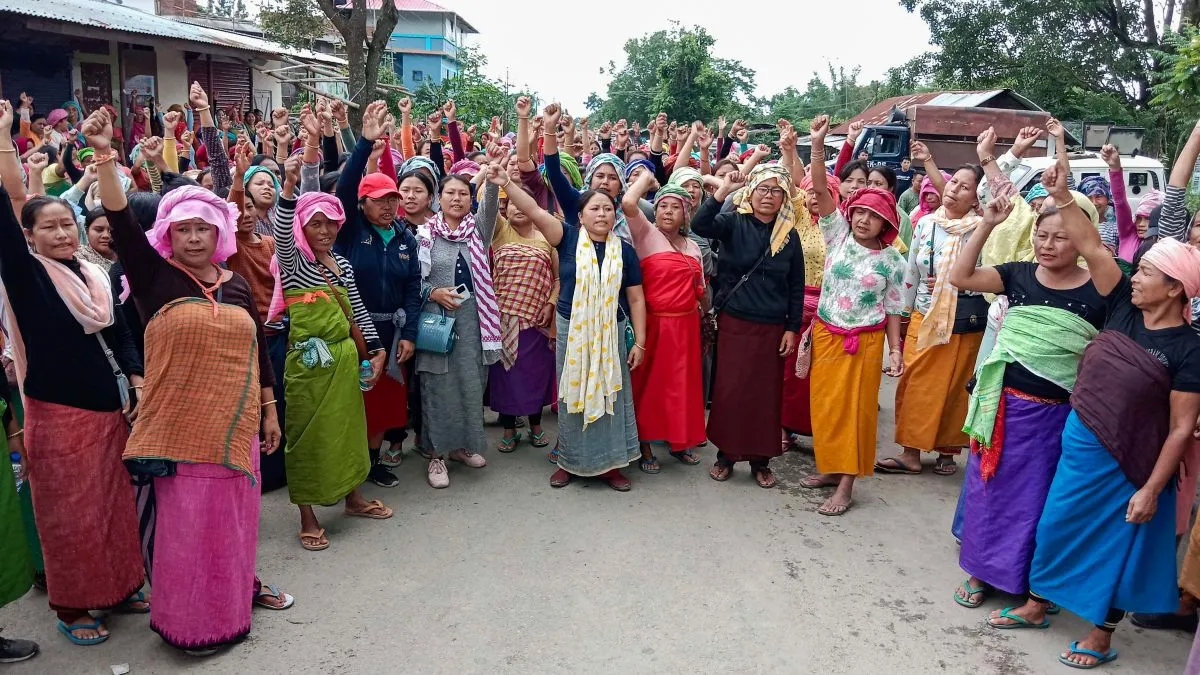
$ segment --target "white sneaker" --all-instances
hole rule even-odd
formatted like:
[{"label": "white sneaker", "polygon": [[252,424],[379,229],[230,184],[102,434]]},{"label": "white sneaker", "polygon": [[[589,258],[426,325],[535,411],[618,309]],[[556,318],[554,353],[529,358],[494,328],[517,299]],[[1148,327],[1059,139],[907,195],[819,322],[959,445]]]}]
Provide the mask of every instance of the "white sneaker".
[{"label": "white sneaker", "polygon": [[427,479],[430,486],[436,489],[448,488],[450,484],[447,469],[444,460],[434,458],[430,460],[428,467],[428,472]]},{"label": "white sneaker", "polygon": [[465,450],[460,449],[450,453],[448,458],[454,461],[459,462],[471,468],[484,468],[487,464],[486,460],[482,455],[471,453]]}]

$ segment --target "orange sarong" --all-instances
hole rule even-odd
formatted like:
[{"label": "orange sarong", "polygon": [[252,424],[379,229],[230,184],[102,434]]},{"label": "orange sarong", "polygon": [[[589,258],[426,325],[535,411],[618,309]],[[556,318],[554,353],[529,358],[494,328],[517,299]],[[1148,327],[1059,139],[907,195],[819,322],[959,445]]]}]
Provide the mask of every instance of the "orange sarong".
[{"label": "orange sarong", "polygon": [[968,446],[968,436],[962,431],[970,398],[965,386],[972,376],[984,332],[954,334],[948,343],[917,350],[916,345],[924,315],[914,311],[905,341],[904,356],[905,368],[897,387],[895,402],[896,425],[895,440],[897,444],[929,452],[941,449],[961,448]]},{"label": "orange sarong", "polygon": [[818,472],[867,476],[872,475],[876,456],[878,410],[885,334],[882,330],[859,333],[857,353],[851,354],[845,350],[844,337],[830,331],[820,320],[813,321],[810,401],[816,464]]},{"label": "orange sarong", "polygon": [[201,298],[182,298],[166,304],[147,323],[145,335],[145,381],[138,415],[123,454],[123,459],[163,459],[176,462],[217,464],[240,471],[254,480],[252,441],[259,435],[261,392],[255,319],[242,307],[218,303],[215,317],[212,302]]}]

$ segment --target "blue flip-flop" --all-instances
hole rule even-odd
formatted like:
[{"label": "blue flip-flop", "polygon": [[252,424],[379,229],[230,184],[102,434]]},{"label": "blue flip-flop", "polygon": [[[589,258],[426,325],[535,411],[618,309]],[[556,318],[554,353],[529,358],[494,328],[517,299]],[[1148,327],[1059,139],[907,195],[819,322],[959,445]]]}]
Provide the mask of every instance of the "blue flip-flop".
[{"label": "blue flip-flop", "polygon": [[[130,596],[112,609],[113,612],[119,614],[148,614],[151,610],[149,604],[143,591],[139,590]],[[134,607],[132,603],[144,603],[146,607],[140,608]]]},{"label": "blue flip-flop", "polygon": [[106,641],[111,635],[99,635],[93,638],[81,638],[73,635],[72,631],[85,629],[99,631],[103,624],[102,620],[94,618],[91,623],[82,622],[69,625],[65,624],[62,620],[57,621],[57,629],[66,636],[73,644],[81,646],[89,646],[99,644]]},{"label": "blue flip-flop", "polygon": [[1059,661],[1065,665],[1078,669],[1091,669],[1113,661],[1119,656],[1117,650],[1113,649],[1104,654],[1094,650],[1079,647],[1079,641],[1071,642],[1068,653],[1087,655],[1097,659],[1097,662],[1090,665],[1085,665],[1072,662],[1062,655],[1059,656]]},{"label": "blue flip-flop", "polygon": [[1021,629],[1026,628],[1045,629],[1050,626],[1050,621],[1045,619],[1040,623],[1036,624],[1023,617],[1012,612],[1016,607],[1007,607],[1001,610],[1000,615],[996,618],[1004,618],[1016,622],[1011,624],[995,624],[990,616],[987,621],[988,625],[996,629]]}]

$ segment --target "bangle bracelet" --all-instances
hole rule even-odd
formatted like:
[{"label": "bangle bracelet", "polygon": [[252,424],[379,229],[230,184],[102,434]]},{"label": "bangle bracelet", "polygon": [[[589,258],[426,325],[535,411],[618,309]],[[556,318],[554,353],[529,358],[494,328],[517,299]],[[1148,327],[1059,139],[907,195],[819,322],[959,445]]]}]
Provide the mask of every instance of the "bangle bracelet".
[{"label": "bangle bracelet", "polygon": [[645,351],[645,347],[643,345],[635,343],[634,347],[643,351]]},{"label": "bangle bracelet", "polygon": [[203,107],[192,108],[196,112],[200,112],[207,111],[211,108],[208,106]]},{"label": "bangle bracelet", "polygon": [[1060,210],[1064,209],[1076,203],[1074,199],[1072,198],[1066,201],[1065,203],[1061,204],[1054,202],[1055,207]]},{"label": "bangle bracelet", "polygon": [[8,439],[12,439],[18,436],[24,435],[24,431],[25,430],[21,429],[7,436]]},{"label": "bangle bracelet", "polygon": [[265,402],[261,404],[260,403],[260,407],[265,407],[277,403],[277,399],[273,399]]},{"label": "bangle bracelet", "polygon": [[17,151],[14,146],[9,148],[0,148],[0,152],[11,153],[17,153]]}]

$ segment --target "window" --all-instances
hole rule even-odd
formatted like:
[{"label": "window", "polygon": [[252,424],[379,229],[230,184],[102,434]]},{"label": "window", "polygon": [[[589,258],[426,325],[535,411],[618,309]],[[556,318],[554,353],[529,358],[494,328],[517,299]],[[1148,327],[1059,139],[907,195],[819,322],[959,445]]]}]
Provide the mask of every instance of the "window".
[{"label": "window", "polygon": [[1134,195],[1139,195],[1152,187],[1152,176],[1153,178],[1153,187],[1157,190],[1158,182],[1152,173],[1146,172],[1127,172],[1126,177],[1127,187],[1129,192]]},{"label": "window", "polygon": [[419,70],[412,70],[412,80],[415,82],[422,82],[424,79],[424,75],[423,71]]}]

